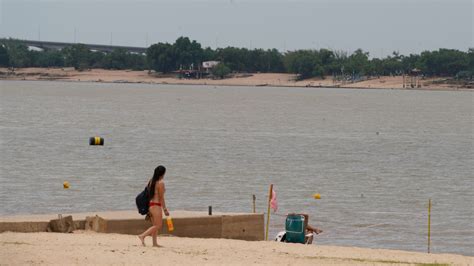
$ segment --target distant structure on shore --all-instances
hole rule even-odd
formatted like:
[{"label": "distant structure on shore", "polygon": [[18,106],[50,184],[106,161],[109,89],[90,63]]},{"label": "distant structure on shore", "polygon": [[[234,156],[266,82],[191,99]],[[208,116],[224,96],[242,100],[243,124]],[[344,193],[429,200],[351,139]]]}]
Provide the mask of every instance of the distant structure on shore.
[{"label": "distant structure on shore", "polygon": [[[109,53],[116,49],[122,49],[127,51],[131,53],[145,54],[147,49],[147,48],[143,47],[121,46],[106,45],[98,44],[83,44],[91,50]],[[43,49],[47,49],[60,50],[66,47],[71,46],[78,43],[57,42],[47,41],[23,40],[18,40],[23,44],[30,47],[34,47]]]},{"label": "distant structure on shore", "polygon": [[202,61],[202,65],[203,71],[205,71],[206,73],[210,73],[210,69],[211,70],[221,62],[219,61],[204,61],[203,63]]},{"label": "distant structure on shore", "polygon": [[408,74],[404,74],[403,77],[403,88],[420,88],[421,86],[420,77],[421,79],[421,72],[419,69],[415,68],[414,67]]},{"label": "distant structure on shore", "polygon": [[181,69],[174,71],[172,72],[176,74],[177,74],[179,78],[195,79],[199,79],[210,75],[213,68],[217,66],[220,62],[221,61],[204,61],[203,63],[202,61],[202,66],[197,68],[196,70],[192,64],[190,68],[191,69]]}]

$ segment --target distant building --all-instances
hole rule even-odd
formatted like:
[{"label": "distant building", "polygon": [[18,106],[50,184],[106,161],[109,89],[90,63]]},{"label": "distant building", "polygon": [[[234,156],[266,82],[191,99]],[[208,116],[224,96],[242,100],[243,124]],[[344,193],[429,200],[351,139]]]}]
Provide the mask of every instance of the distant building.
[{"label": "distant building", "polygon": [[220,61],[204,61],[203,63],[202,61],[202,66],[204,71],[207,73],[209,73],[209,71],[220,63]]},{"label": "distant building", "polygon": [[40,52],[45,50],[43,49],[38,47],[32,46],[27,46],[28,50],[31,51],[36,51]]}]

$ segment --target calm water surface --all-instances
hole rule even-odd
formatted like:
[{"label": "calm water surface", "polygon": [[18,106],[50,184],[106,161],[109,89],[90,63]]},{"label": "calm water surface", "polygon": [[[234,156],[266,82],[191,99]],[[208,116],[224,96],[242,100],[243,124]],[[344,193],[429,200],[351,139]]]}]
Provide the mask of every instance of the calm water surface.
[{"label": "calm water surface", "polygon": [[[315,239],[318,243],[332,245],[347,245],[426,251],[427,213],[428,198],[433,200],[432,227],[432,251],[474,255],[474,224],[473,93],[384,90],[357,90],[297,88],[186,86],[0,81],[0,182],[0,215],[134,209],[134,198],[143,188],[157,165],[164,164],[168,170],[166,178],[169,209],[204,210],[211,204],[215,211],[251,211],[252,194],[257,195],[257,211],[264,212],[269,183],[274,183],[279,202],[279,211],[271,219],[271,236],[283,230],[284,214],[290,212],[305,212],[310,214],[310,222],[326,231]],[[97,135],[105,138],[105,147],[88,146],[88,138]],[[66,180],[71,183],[71,190],[62,190],[62,184]],[[321,193],[322,200],[311,199],[313,193]]]}]

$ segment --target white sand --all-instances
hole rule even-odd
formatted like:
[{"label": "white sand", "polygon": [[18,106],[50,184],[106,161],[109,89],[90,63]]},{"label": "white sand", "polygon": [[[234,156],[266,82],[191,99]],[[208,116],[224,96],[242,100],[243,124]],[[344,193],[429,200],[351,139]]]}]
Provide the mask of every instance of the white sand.
[{"label": "white sand", "polygon": [[[164,248],[142,247],[137,237],[132,235],[102,234],[82,231],[78,231],[72,234],[46,233],[14,233],[8,232],[0,234],[0,265],[46,264],[98,264],[102,265],[119,264],[194,265],[241,265],[256,264],[279,265],[388,265],[392,264],[405,265],[424,263],[446,263],[454,265],[474,265],[474,257],[449,254],[430,254],[390,250],[381,250],[357,248],[293,244],[261,241],[256,242],[222,239],[208,239],[165,237],[160,237],[159,242]],[[151,239],[147,238],[147,244],[151,246]]]}]

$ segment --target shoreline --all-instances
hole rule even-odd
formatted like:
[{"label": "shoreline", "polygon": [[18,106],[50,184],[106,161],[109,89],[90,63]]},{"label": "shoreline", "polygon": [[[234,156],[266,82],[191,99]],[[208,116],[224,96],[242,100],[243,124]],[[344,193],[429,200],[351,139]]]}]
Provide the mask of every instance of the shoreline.
[{"label": "shoreline", "polygon": [[403,88],[403,78],[399,76],[390,77],[386,76],[358,82],[345,84],[335,84],[331,78],[322,79],[316,78],[294,81],[295,75],[284,73],[257,73],[218,80],[206,79],[181,79],[169,76],[163,77],[158,77],[148,74],[148,71],[118,70],[93,69],[85,71],[78,71],[71,68],[28,68],[16,69],[14,73],[9,72],[7,68],[0,68],[0,80],[19,81],[52,81],[75,82],[90,82],[97,83],[165,85],[178,85],[183,86],[187,85],[202,86],[228,86],[261,87],[310,88],[349,89],[394,90],[421,91],[474,91],[473,89],[445,84],[433,84],[441,79],[439,78],[434,78],[423,80],[421,88]]},{"label": "shoreline", "polygon": [[[314,245],[307,245],[258,240],[249,241],[227,237],[207,237],[173,236],[170,232],[162,231],[158,239],[159,243],[163,248],[151,248],[151,238],[146,239],[147,247],[142,247],[136,235],[146,227],[132,233],[104,232],[89,228],[75,230],[71,233],[53,233],[41,231],[20,232],[4,231],[0,233],[0,244],[3,251],[0,255],[1,264],[13,265],[24,264],[107,264],[154,264],[159,256],[159,263],[181,265],[188,265],[192,261],[194,265],[241,265],[245,264],[272,265],[325,265],[329,264],[346,265],[470,265],[474,265],[474,256],[448,253],[426,253],[413,251],[345,246],[319,245],[317,237]],[[120,223],[136,219],[143,220],[142,216],[133,211],[110,211],[99,212],[68,214],[63,215],[72,215],[76,221],[90,215],[98,215],[109,221],[115,220]],[[0,216],[0,223],[24,223],[46,221],[56,217],[55,213],[54,214],[28,215]],[[189,217],[195,219],[210,217],[204,212],[177,211],[172,214],[175,219],[175,229],[182,230],[184,225],[179,223],[179,218]],[[238,213],[219,213],[224,216],[242,215]],[[199,228],[194,230],[203,230],[202,224]]]},{"label": "shoreline", "polygon": [[345,265],[427,265],[431,264],[452,265],[473,265],[474,257],[452,254],[433,254],[395,250],[334,246],[290,244],[271,241],[249,241],[226,239],[211,239],[159,236],[158,241],[162,248],[151,248],[151,239],[146,239],[147,246],[142,248],[136,236],[130,235],[97,233],[89,231],[76,231],[70,234],[52,233],[14,233],[10,232],[0,233],[0,242],[3,251],[0,256],[2,263],[7,265],[30,264],[96,264],[104,265],[119,264],[152,264],[158,261],[166,265],[188,265],[192,261],[194,265],[245,265],[249,264],[268,265],[326,265],[330,264]]}]

